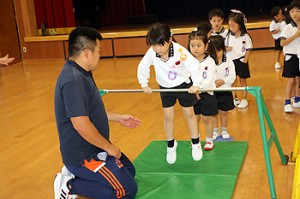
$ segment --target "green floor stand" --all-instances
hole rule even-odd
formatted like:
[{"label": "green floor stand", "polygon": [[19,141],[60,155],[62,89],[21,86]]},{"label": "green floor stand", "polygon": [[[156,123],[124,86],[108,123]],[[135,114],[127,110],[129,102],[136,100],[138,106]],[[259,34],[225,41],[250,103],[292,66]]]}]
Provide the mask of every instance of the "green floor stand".
[{"label": "green floor stand", "polygon": [[[287,165],[289,157],[289,156],[284,154],[282,149],[277,135],[273,124],[265,103],[263,96],[261,92],[261,87],[255,86],[252,87],[246,87],[246,91],[253,95],[256,99],[257,106],[260,126],[260,130],[261,134],[265,160],[266,167],[271,198],[276,199],[277,198],[276,193],[274,182],[274,177],[273,177],[271,161],[270,156],[270,149],[272,145],[273,141],[275,144],[281,160],[282,165]],[[270,133],[270,137],[267,136],[265,120],[269,128]]]},{"label": "green floor stand", "polygon": [[235,184],[247,150],[248,142],[244,141],[235,142],[219,142],[215,143],[215,148],[211,151],[205,151],[202,160],[198,161],[193,161],[191,153],[191,146],[190,141],[178,141],[177,154],[177,159],[174,165],[167,164],[165,155],[166,145],[165,141],[152,141],[146,148],[136,159],[134,162],[137,174],[135,178],[138,185],[138,192],[135,199],[182,199],[186,198],[191,199],[207,198],[212,199],[231,199],[234,190]]}]

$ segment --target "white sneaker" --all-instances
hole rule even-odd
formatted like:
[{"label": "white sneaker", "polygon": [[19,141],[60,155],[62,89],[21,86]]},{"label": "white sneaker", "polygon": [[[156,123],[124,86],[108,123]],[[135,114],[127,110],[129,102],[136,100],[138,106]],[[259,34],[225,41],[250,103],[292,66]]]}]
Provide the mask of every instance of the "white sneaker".
[{"label": "white sneaker", "polygon": [[201,144],[200,142],[197,144],[192,144],[192,156],[195,161],[198,161],[202,159],[203,155],[202,148],[201,149]]},{"label": "white sneaker", "polygon": [[227,131],[222,131],[221,134],[222,138],[225,139],[229,139],[230,137],[230,136]]},{"label": "white sneaker", "polygon": [[174,164],[176,161],[176,155],[177,143],[175,139],[174,144],[174,146],[172,147],[167,147],[167,152],[166,159],[169,164]]},{"label": "white sneaker", "polygon": [[295,108],[300,108],[300,101],[298,102],[294,102],[293,100],[292,106]]},{"label": "white sneaker", "polygon": [[74,197],[74,195],[69,195],[69,191],[70,191],[68,187],[67,188],[67,183],[70,179],[74,179],[69,175],[65,175],[61,173],[58,173],[55,178],[54,183],[54,195],[55,199],[76,199],[77,197],[78,196]]},{"label": "white sneaker", "polygon": [[274,69],[280,69],[281,67],[280,63],[278,62],[276,62],[274,67],[276,68]]},{"label": "white sneaker", "polygon": [[287,113],[289,113],[293,112],[293,109],[291,104],[286,104],[284,107],[284,111]]},{"label": "white sneaker", "polygon": [[241,109],[246,108],[248,106],[248,102],[247,99],[242,99],[242,101],[240,103],[237,107]]},{"label": "white sneaker", "polygon": [[219,133],[215,132],[213,132],[213,140],[215,140],[221,135]]},{"label": "white sneaker", "polygon": [[237,98],[235,98],[234,101],[234,106],[237,106],[241,103],[239,99]]},{"label": "white sneaker", "polygon": [[73,178],[75,178],[75,175],[70,172],[66,167],[67,166],[63,166],[61,172],[63,175],[68,175],[72,177]]},{"label": "white sneaker", "polygon": [[[61,172],[63,175],[72,176],[70,177],[75,178],[75,175],[70,172],[66,167],[67,166],[63,166]],[[77,199],[78,195],[77,197],[77,194],[70,194],[68,198],[69,199]]]}]

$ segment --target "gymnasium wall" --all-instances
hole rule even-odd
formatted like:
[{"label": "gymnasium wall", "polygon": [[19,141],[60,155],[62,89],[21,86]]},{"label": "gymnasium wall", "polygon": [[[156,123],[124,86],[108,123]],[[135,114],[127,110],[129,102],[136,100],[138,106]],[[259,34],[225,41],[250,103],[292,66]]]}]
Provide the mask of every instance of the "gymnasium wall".
[{"label": "gymnasium wall", "polygon": [[[30,59],[64,59],[68,57],[67,52],[67,45],[68,35],[42,36],[38,36],[38,31],[35,13],[34,0],[14,0],[18,24],[19,36],[21,49],[26,49],[26,52],[22,50],[22,56],[23,60]],[[102,47],[101,56],[105,57],[142,56],[149,47],[146,44],[145,37],[147,33],[147,25],[142,28],[133,29],[128,25],[122,26],[123,30],[112,29],[100,30],[104,39],[102,42]],[[271,48],[274,44],[273,40],[268,28],[270,21],[258,21],[256,22],[247,24],[254,43],[254,48]],[[187,43],[187,36],[195,27],[183,27],[177,28],[172,25],[174,35],[178,42],[185,46]]]}]

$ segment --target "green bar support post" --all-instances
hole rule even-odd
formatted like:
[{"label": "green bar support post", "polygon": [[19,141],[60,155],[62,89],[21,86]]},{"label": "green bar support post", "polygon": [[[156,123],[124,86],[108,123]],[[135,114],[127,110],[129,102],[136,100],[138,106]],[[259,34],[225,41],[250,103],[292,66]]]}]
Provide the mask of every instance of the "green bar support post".
[{"label": "green bar support post", "polygon": [[[284,154],[275,130],[269,114],[264,100],[261,91],[261,87],[255,86],[251,87],[247,87],[246,90],[250,93],[256,98],[260,128],[261,134],[265,160],[266,168],[268,177],[268,181],[270,190],[271,197],[272,199],[276,199],[276,193],[273,174],[272,172],[272,168],[270,156],[270,149],[272,145],[273,141],[274,141],[282,162],[282,164],[286,165],[288,160],[287,160],[285,155]],[[271,135],[269,140],[268,140],[266,131],[265,120],[267,122],[270,132]]]}]

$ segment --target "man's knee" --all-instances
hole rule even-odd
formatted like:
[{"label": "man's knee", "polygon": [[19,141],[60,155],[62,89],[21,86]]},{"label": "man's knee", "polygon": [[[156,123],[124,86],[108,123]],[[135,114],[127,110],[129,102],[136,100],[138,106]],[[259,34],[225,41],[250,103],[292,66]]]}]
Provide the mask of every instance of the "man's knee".
[{"label": "man's knee", "polygon": [[129,199],[134,199],[137,193],[138,188],[136,183],[134,179],[132,180],[130,180],[130,183],[128,180],[127,184],[126,193],[126,197],[124,198]]}]

